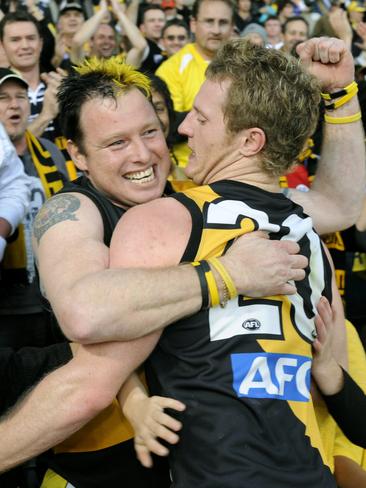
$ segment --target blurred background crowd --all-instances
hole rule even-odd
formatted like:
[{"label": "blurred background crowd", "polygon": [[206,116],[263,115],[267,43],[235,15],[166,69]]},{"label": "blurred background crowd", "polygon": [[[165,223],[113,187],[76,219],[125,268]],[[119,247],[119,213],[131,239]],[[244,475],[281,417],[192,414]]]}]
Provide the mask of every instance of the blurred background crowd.
[{"label": "blurred background crowd", "polygon": [[[44,311],[36,282],[36,274],[31,247],[31,228],[35,216],[46,199],[61,189],[64,183],[77,177],[78,173],[66,149],[66,141],[58,122],[59,109],[57,99],[58,87],[63,76],[85,59],[93,57],[108,58],[122,53],[126,60],[151,78],[152,102],[159,117],[170,150],[172,163],[171,179],[183,180],[189,151],[184,137],[179,134],[177,128],[187,112],[191,110],[194,99],[204,79],[206,67],[222,43],[235,36],[245,37],[250,42],[296,56],[296,44],[312,37],[329,36],[341,38],[353,53],[359,98],[363,115],[366,109],[366,4],[361,0],[235,0],[175,0],[83,0],[0,0],[0,113],[2,152],[21,159],[25,173],[31,178],[31,201],[21,225],[15,225],[16,217],[0,204],[0,346],[17,350],[25,346],[43,347],[63,340],[58,328]],[[347,317],[354,325],[364,346],[366,342],[366,202],[357,224],[345,231],[323,236],[335,263],[337,284],[344,303]],[[307,191],[316,175],[317,163],[321,154],[322,128],[321,123],[298,158],[291,173],[280,178],[279,183],[282,187],[293,187]],[[341,488],[366,486],[366,461],[362,448],[346,448],[342,443],[335,454],[348,457],[357,468],[357,479],[339,474],[338,484]],[[11,475],[0,482],[0,486],[39,486],[29,462],[21,476],[24,481],[11,481]],[[7,188],[8,182],[4,179],[0,183],[1,191]],[[20,179],[10,178],[15,189]],[[8,149],[8,137],[15,149]],[[22,198],[20,186],[16,197]],[[15,174],[15,162],[11,171]]]}]

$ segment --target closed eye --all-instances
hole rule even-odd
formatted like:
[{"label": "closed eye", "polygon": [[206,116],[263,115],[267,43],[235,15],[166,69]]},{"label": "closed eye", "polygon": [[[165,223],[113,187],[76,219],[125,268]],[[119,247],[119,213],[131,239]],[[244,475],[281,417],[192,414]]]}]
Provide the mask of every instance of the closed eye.
[{"label": "closed eye", "polygon": [[115,147],[121,146],[125,144],[127,142],[124,140],[119,140],[112,142],[110,145],[110,146]]},{"label": "closed eye", "polygon": [[153,129],[149,129],[143,132],[143,136],[151,137],[155,135],[157,131],[157,129],[155,128],[151,128]]}]

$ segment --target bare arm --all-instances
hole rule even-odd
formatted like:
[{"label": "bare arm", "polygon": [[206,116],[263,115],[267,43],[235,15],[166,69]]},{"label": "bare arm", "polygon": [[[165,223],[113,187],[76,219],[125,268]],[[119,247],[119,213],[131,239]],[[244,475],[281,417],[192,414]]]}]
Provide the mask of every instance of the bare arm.
[{"label": "bare arm", "polygon": [[54,446],[78,430],[102,410],[108,406],[116,395],[121,385],[133,370],[137,368],[150,349],[154,347],[155,339],[147,337],[138,341],[123,343],[109,343],[79,347],[75,356],[69,363],[45,377],[25,398],[0,421],[0,473]]},{"label": "bare arm", "polygon": [[[87,197],[77,194],[68,194],[54,197],[48,200],[36,219],[34,231],[34,245],[39,267],[42,286],[61,326],[67,336],[76,342],[89,343],[113,340],[127,340],[145,335],[199,310],[202,302],[200,286],[196,271],[190,265],[153,269],[109,269],[109,253],[103,242],[103,226],[101,218],[95,206]],[[286,283],[293,279],[302,279],[304,275],[303,269],[307,264],[306,258],[296,255],[299,249],[297,244],[286,241],[282,243],[272,242],[258,234],[238,239],[223,259],[234,280],[239,292],[259,296],[275,293],[295,293],[295,287]],[[260,252],[263,257],[260,267],[252,259],[253,252]],[[141,300],[141,289],[145,299]]]},{"label": "bare arm", "polygon": [[345,456],[335,456],[335,477],[339,488],[366,488],[366,470],[361,466],[353,460]]},{"label": "bare arm", "polygon": [[139,0],[131,0],[131,1],[127,7],[126,12],[126,14],[130,20],[133,24],[137,25],[138,12],[139,8],[140,2]]},{"label": "bare arm", "polygon": [[42,110],[38,116],[29,124],[28,129],[37,137],[41,136],[49,124],[58,114],[59,110],[57,98],[58,89],[63,76],[65,75],[65,72],[58,67],[56,71],[42,74],[41,77],[47,85],[44,97]]},{"label": "bare arm", "polygon": [[80,63],[84,58],[83,47],[85,43],[89,41],[96,31],[102,22],[104,17],[108,11],[106,0],[101,0],[99,9],[94,15],[84,22],[80,29],[76,33],[73,38],[70,56],[71,61],[76,64]]},{"label": "bare arm", "polygon": [[136,67],[140,66],[144,52],[147,46],[146,40],[138,28],[129,18],[125,13],[122,6],[118,0],[112,0],[111,2],[114,14],[115,14],[124,34],[127,36],[132,46],[132,47],[128,52],[126,58],[126,62]]},{"label": "bare arm", "polygon": [[[291,198],[304,207],[305,211],[313,218],[315,227],[319,234],[323,234],[346,228],[354,224],[358,217],[362,204],[365,185],[365,149],[363,129],[361,121],[345,124],[324,124],[323,143],[319,168],[312,189],[307,194],[294,190],[291,194]],[[354,78],[354,66],[352,56],[341,40],[324,38],[314,38],[298,46],[298,52],[304,64],[321,82],[324,91],[332,93],[338,91],[352,82]],[[334,116],[341,117],[357,113],[360,109],[357,97],[353,97],[349,102],[336,110]]]}]

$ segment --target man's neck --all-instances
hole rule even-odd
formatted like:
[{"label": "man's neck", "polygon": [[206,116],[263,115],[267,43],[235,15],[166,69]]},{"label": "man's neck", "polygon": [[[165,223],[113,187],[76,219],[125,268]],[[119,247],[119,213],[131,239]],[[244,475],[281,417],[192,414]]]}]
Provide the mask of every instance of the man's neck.
[{"label": "man's neck", "polygon": [[201,57],[207,61],[211,61],[213,58],[215,54],[214,52],[206,50],[200,46],[196,43],[194,43],[194,45],[197,51],[201,56]]},{"label": "man's neck", "polygon": [[161,40],[161,38],[157,39],[149,37],[146,37],[147,40],[155,44],[159,47],[161,48],[160,42]]},{"label": "man's neck", "polygon": [[26,68],[22,70],[12,67],[16,71],[22,76],[32,90],[36,90],[41,81],[40,76],[40,69],[38,64],[30,68]]},{"label": "man's neck", "polygon": [[16,152],[19,157],[23,156],[26,152],[27,150],[27,146],[25,134],[24,135],[16,139],[12,139],[11,143],[12,142],[16,150]]},{"label": "man's neck", "polygon": [[278,36],[268,36],[268,43],[273,46],[281,42],[282,40],[282,36],[280,35],[276,35]]},{"label": "man's neck", "polygon": [[261,163],[256,158],[234,158],[230,164],[224,163],[221,167],[221,164],[218,164],[211,173],[207,175],[203,184],[208,184],[224,180],[229,180],[249,184],[270,192],[278,192],[279,188],[278,177],[269,174],[263,171]]}]

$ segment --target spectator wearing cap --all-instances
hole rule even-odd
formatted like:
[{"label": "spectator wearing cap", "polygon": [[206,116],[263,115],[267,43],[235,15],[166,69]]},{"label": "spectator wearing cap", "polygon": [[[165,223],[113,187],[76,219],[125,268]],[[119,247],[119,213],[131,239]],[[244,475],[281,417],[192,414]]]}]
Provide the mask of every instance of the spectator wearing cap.
[{"label": "spectator wearing cap", "polygon": [[268,44],[268,39],[266,31],[261,25],[255,23],[251,23],[242,31],[241,36],[241,37],[246,39],[253,44],[256,45],[264,47]]},{"label": "spectator wearing cap", "polygon": [[163,29],[162,34],[162,38],[161,42],[168,57],[169,57],[176,53],[181,49],[189,42],[190,38],[189,29],[187,25],[183,20],[174,19],[167,22]]},{"label": "spectator wearing cap", "polygon": [[268,40],[267,45],[268,48],[279,49],[283,46],[283,40],[281,23],[278,17],[274,16],[269,16],[264,23],[264,27],[266,31]]},{"label": "spectator wearing cap", "polygon": [[107,58],[120,52],[117,33],[115,28],[109,23],[104,22],[109,13],[114,17],[124,35],[127,37],[130,47],[126,54],[126,62],[138,68],[140,66],[143,55],[147,46],[147,42],[137,26],[132,23],[125,13],[124,8],[118,0],[111,0],[109,10],[106,0],[101,0],[100,7],[93,16],[88,19],[74,36],[71,54],[71,61],[75,64],[80,63],[85,57],[87,53],[84,48],[85,44],[89,43],[90,48],[89,55],[99,58]]},{"label": "spectator wearing cap", "polygon": [[52,59],[52,62],[55,67],[62,65],[63,62],[69,59],[74,36],[81,27],[85,20],[85,17],[83,9],[80,3],[75,1],[69,1],[65,0],[60,4],[59,15],[57,25],[56,41],[55,50],[55,54]]},{"label": "spectator wearing cap", "polygon": [[28,87],[27,82],[14,72],[6,68],[0,68],[0,121],[14,146],[17,154],[22,161],[25,173],[30,177],[31,200],[25,218],[8,244],[2,265],[0,288],[0,318],[1,324],[0,345],[10,347],[17,348],[28,345],[41,346],[53,341],[50,317],[45,312],[42,306],[35,277],[35,272],[31,241],[33,219],[46,199],[62,188],[64,182],[67,178],[67,172],[63,155],[57,147],[49,140],[35,137],[27,128],[30,109],[30,104],[27,93]]},{"label": "spectator wearing cap", "polygon": [[58,106],[56,95],[62,76],[61,72],[52,71],[48,73],[41,73],[40,57],[43,41],[40,25],[32,15],[22,10],[7,13],[0,22],[0,39],[8,60],[11,69],[19,73],[28,85],[28,95],[31,103],[30,130],[37,136],[43,136],[53,141],[61,134],[55,125],[54,120],[58,113]]}]

